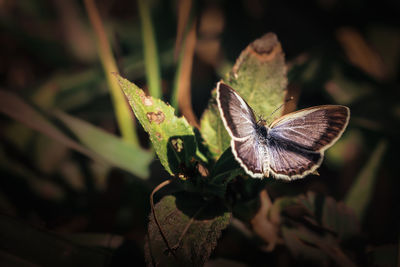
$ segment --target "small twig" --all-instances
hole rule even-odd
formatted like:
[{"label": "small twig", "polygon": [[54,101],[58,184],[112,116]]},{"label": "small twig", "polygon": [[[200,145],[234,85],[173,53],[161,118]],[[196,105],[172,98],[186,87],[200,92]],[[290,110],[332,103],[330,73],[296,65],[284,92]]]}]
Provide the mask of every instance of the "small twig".
[{"label": "small twig", "polygon": [[154,189],[151,193],[150,198],[150,203],[153,216],[155,222],[159,230],[161,237],[162,235],[163,240],[165,243],[169,252],[176,258],[176,255],[173,250],[170,246],[166,237],[162,229],[157,217],[154,206],[154,202],[153,198],[155,193],[172,182],[172,180],[170,179],[161,183],[157,186]]}]

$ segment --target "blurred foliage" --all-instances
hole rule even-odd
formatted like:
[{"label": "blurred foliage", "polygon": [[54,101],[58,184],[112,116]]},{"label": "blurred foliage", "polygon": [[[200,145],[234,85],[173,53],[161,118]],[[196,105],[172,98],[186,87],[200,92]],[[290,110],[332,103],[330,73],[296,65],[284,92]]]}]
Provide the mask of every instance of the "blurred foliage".
[{"label": "blurred foliage", "polygon": [[[172,246],[177,242],[176,254],[191,264],[212,266],[218,264],[291,266],[295,264],[321,266],[395,266],[399,250],[399,198],[398,159],[400,127],[399,69],[400,57],[399,4],[394,1],[249,1],[91,1],[98,10],[98,18],[105,38],[98,36],[83,1],[26,1],[0,0],[0,140],[0,226],[0,261],[9,266],[34,265],[144,265],[149,253],[149,241],[155,240],[156,259],[168,263],[172,255],[167,251],[150,214],[149,197],[151,188],[174,175],[179,178],[159,196],[156,210]],[[268,32],[274,32],[278,37],[285,56],[288,84],[286,94],[295,98],[284,107],[284,112],[320,104],[344,104],[351,108],[350,124],[343,137],[329,150],[317,176],[311,175],[304,179],[288,183],[269,179],[259,180],[246,177],[228,149],[229,139],[223,138],[224,128],[218,128],[218,112],[212,109],[212,90],[218,80],[224,79],[244,95],[251,90],[273,90],[250,103],[260,115],[266,116],[279,105],[281,90],[285,88],[286,78],[282,59],[275,65],[272,86],[265,78],[262,67],[253,65],[240,80],[228,75],[242,51],[252,42]],[[134,125],[133,115],[118,86],[118,79],[110,73],[119,70],[119,79],[140,124]],[[180,128],[172,122],[162,127],[157,124],[161,118],[179,122]],[[157,133],[166,135],[161,149]],[[202,118],[200,130],[194,127],[197,118]],[[157,104],[154,110],[147,110],[149,101]],[[220,131],[221,138],[215,139],[213,132]],[[173,103],[176,110],[161,101]],[[143,99],[142,106],[133,107]],[[123,115],[117,110],[124,106]]]}]

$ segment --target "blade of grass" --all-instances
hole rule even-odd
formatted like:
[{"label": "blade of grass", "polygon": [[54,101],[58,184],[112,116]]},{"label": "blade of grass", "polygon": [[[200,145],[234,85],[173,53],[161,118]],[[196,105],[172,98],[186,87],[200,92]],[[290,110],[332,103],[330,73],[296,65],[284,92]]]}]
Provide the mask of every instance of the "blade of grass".
[{"label": "blade of grass", "polygon": [[388,145],[386,140],[381,140],[376,147],[369,160],[362,170],[359,174],[345,198],[345,204],[353,209],[360,222],[364,215],[370,201],[371,201],[376,180],[377,176],[377,172],[383,156],[386,150]]},{"label": "blade of grass", "polygon": [[124,95],[117,82],[112,75],[112,73],[118,72],[117,65],[112,53],[111,47],[105,32],[103,24],[96,6],[93,0],[85,0],[84,2],[90,20],[97,37],[97,45],[101,62],[105,73],[107,82],[110,90],[118,124],[122,137],[125,141],[139,146],[138,138],[136,133],[136,129],[134,121],[134,116],[132,116],[129,106]]},{"label": "blade of grass", "polygon": [[161,99],[162,94],[161,89],[161,80],[160,73],[159,60],[155,38],[154,29],[152,24],[148,1],[142,0],[138,0],[138,5],[139,13],[141,21],[142,33],[144,55],[147,80],[150,95],[156,98]]},{"label": "blade of grass", "polygon": [[22,123],[30,128],[50,137],[58,141],[66,146],[83,154],[94,160],[109,164],[127,171],[143,179],[147,178],[149,173],[148,167],[153,157],[151,153],[141,149],[137,146],[123,141],[117,137],[76,118],[68,116],[59,111],[56,115],[80,140],[82,144],[77,142],[65,134],[56,127],[44,116],[17,96],[4,90],[0,90],[0,112]]},{"label": "blade of grass", "polygon": [[0,89],[0,113],[3,113],[8,116],[39,132],[40,132],[66,145],[66,146],[92,158],[96,158],[96,155],[87,149],[71,139],[62,132],[52,124],[38,112],[15,95],[9,92]]},{"label": "blade of grass", "polygon": [[194,21],[186,37],[182,48],[183,48],[179,58],[178,69],[175,77],[173,95],[171,101],[173,107],[179,106],[180,111],[192,126],[199,128],[199,123],[193,111],[191,103],[191,76],[193,59],[196,42],[196,24]]},{"label": "blade of grass", "polygon": [[190,13],[192,5],[192,0],[179,0],[177,3],[178,14],[177,33],[176,42],[175,40],[174,59],[176,60],[179,54],[181,54],[182,43],[184,36],[185,31],[190,17]]},{"label": "blade of grass", "polygon": [[149,166],[153,158],[153,153],[149,151],[144,150],[137,146],[130,143],[125,142],[119,138],[100,129],[84,121],[66,114],[60,111],[56,111],[55,116],[63,122],[77,137],[80,141],[84,145],[101,156],[114,166],[116,166],[128,171],[137,176],[144,179],[149,176]]},{"label": "blade of grass", "polygon": [[[182,51],[179,55],[178,61],[176,67],[175,77],[174,78],[172,91],[170,101],[171,106],[178,112],[179,108],[178,104],[179,78],[181,76],[184,54]],[[184,43],[180,45],[183,47],[182,49],[184,49],[185,45],[185,42],[182,42]]]}]

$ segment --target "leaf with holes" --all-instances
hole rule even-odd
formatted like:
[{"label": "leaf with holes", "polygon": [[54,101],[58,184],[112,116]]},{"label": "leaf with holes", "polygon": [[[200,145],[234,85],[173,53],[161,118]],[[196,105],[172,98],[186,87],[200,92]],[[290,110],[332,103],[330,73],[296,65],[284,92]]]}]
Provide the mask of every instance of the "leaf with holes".
[{"label": "leaf with holes", "polygon": [[196,148],[195,133],[184,117],[179,118],[175,115],[172,107],[161,100],[150,96],[146,96],[144,92],[134,84],[116,74],[116,77],[130,104],[135,115],[144,129],[148,134],[155,150],[164,168],[172,175],[184,172],[187,167],[191,166],[195,156]]}]

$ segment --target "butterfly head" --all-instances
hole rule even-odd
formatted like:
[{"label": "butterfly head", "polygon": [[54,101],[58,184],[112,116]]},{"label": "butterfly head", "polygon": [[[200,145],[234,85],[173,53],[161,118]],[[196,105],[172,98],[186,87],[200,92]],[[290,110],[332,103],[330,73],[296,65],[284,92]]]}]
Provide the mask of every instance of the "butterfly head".
[{"label": "butterfly head", "polygon": [[267,120],[266,120],[261,116],[263,115],[259,115],[258,118],[257,124],[262,126],[266,126],[268,124]]}]

